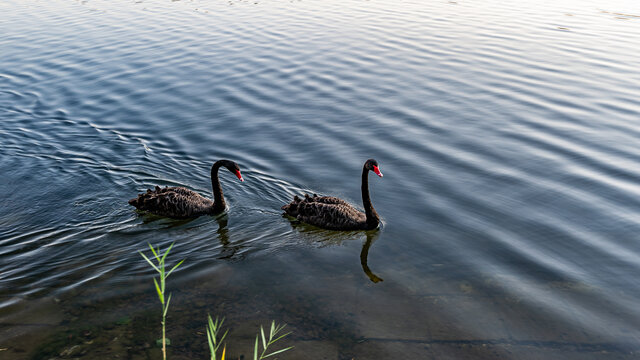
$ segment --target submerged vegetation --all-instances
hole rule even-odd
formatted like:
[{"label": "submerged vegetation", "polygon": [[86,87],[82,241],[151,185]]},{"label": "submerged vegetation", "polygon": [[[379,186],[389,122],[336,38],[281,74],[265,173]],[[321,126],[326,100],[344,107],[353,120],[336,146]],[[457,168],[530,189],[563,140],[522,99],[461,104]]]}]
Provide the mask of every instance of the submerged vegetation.
[{"label": "submerged vegetation", "polygon": [[[166,318],[171,298],[171,293],[166,298],[166,280],[172,272],[180,266],[184,261],[184,259],[174,265],[167,273],[165,265],[165,261],[174,244],[173,242],[163,254],[158,246],[157,250],[149,243],[149,247],[157,264],[154,264],[147,256],[140,252],[140,254],[152,268],[161,275],[159,283],[154,277],[154,284],[160,301],[162,305],[162,338],[157,341],[162,344],[162,357],[166,360],[167,356],[166,346],[171,344],[169,339],[166,338]],[[268,353],[267,350],[278,341],[290,334],[290,332],[281,334],[286,325],[280,325],[272,321],[268,337],[265,336],[265,331],[261,324],[260,331],[256,336],[253,360],[259,360],[266,359],[289,350],[294,347],[292,346]],[[211,358],[211,360],[217,360],[217,353],[220,347],[224,342],[229,330],[228,329],[219,337],[225,319],[216,317],[215,322],[209,313],[206,331]],[[226,344],[224,344],[220,360],[226,360]],[[260,353],[260,340],[261,338],[262,350]]]}]

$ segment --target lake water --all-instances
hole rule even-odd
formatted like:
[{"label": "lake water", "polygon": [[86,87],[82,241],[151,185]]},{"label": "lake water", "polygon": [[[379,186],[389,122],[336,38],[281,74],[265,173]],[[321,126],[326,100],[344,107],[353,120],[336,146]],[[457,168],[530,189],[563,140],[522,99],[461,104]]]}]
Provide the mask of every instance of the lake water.
[{"label": "lake water", "polygon": [[[637,359],[640,355],[640,6],[637,1],[360,0],[248,1],[172,1],[168,0],[66,1],[4,0],[0,5],[0,359],[102,358],[157,359],[160,353],[154,343],[160,335],[160,306],[151,281],[155,274],[138,254],[151,244],[165,248],[176,242],[167,262],[186,261],[167,281],[173,295],[167,321],[171,359],[205,359],[209,355],[204,331],[207,314],[225,316],[229,327],[228,356],[250,358],[257,328],[275,319],[293,332],[280,346],[296,346],[280,359]],[[379,231],[342,233],[311,228],[283,216],[280,207],[302,192],[341,196],[360,207],[360,172],[366,158],[377,158],[385,178],[370,176],[371,198],[384,223]],[[218,158],[238,161],[246,181],[241,183],[225,170],[220,175],[229,209],[226,215],[181,221],[137,213],[126,201],[152,185],[181,185],[210,196],[209,168]]]}]

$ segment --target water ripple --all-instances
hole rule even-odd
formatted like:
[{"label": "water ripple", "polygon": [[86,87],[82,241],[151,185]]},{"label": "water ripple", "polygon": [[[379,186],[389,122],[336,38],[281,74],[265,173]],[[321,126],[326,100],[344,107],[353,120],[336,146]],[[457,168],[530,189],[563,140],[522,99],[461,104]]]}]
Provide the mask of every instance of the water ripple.
[{"label": "water ripple", "polygon": [[[153,276],[137,253],[150,243],[164,247],[175,242],[174,258],[187,258],[176,283],[218,275],[228,263],[248,297],[260,298],[245,284],[267,276],[260,266],[289,269],[275,304],[295,292],[304,303],[326,302],[323,309],[352,292],[369,295],[369,309],[340,305],[335,317],[351,321],[339,330],[357,339],[379,331],[394,339],[399,326],[384,316],[390,312],[409,324],[428,309],[429,330],[417,327],[410,333],[429,333],[430,339],[457,335],[483,339],[486,331],[515,341],[606,343],[609,350],[622,351],[638,339],[640,289],[635,276],[640,268],[637,234],[640,229],[639,117],[640,61],[636,55],[640,29],[638,6],[620,1],[558,1],[542,5],[530,0],[515,5],[496,0],[443,2],[340,1],[127,1],[37,2],[1,1],[0,133],[3,206],[0,215],[0,320],[29,300],[108,288],[119,296],[128,296],[130,278]],[[304,192],[342,196],[360,207],[360,172],[365,158],[377,158],[386,177],[370,181],[373,203],[386,222],[368,258],[385,280],[370,287],[357,255],[364,238],[371,247],[370,234],[338,234],[305,227],[281,215],[279,207]],[[237,160],[247,181],[243,184],[223,170],[220,175],[229,207],[228,214],[183,222],[134,212],[126,201],[152,185],[185,186],[210,197],[209,166],[221,157]],[[303,337],[306,327],[294,318]],[[552,345],[543,349],[559,357]]]}]

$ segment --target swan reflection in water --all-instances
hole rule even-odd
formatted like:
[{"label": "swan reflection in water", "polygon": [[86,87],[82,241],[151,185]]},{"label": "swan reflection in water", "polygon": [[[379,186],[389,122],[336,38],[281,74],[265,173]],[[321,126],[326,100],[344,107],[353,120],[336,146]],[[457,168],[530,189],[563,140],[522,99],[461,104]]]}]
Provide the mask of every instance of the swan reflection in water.
[{"label": "swan reflection in water", "polygon": [[[140,212],[136,216],[142,220],[142,225],[155,225],[156,230],[179,228],[189,231],[197,229],[207,225],[208,222],[212,220],[217,223],[217,229],[214,235],[208,234],[201,240],[205,241],[210,238],[217,239],[222,246],[218,259],[240,259],[245,256],[240,250],[248,246],[241,243],[232,243],[230,239],[228,223],[230,218],[226,212],[215,216],[205,218],[192,218],[178,219],[162,216],[147,212]],[[148,230],[139,230],[143,232]]]},{"label": "swan reflection in water", "polygon": [[377,239],[379,235],[379,231],[367,231],[366,236],[366,240],[361,250],[360,257],[362,268],[365,273],[369,278],[372,282],[377,283],[383,281],[383,279],[374,274],[370,269],[368,265],[368,256],[369,250],[373,242]]},{"label": "swan reflection in water", "polygon": [[360,260],[363,271],[371,281],[375,283],[381,282],[384,280],[372,272],[368,265],[368,255],[372,244],[376,241],[380,234],[380,230],[358,231],[330,231],[318,228],[304,223],[298,220],[293,219],[286,214],[281,215],[290,221],[292,227],[311,242],[320,243],[325,246],[340,244],[345,241],[351,241],[361,239],[364,232],[366,238],[360,253]]},{"label": "swan reflection in water", "polygon": [[239,250],[245,247],[244,245],[238,243],[232,244],[230,240],[228,224],[229,218],[227,214],[223,214],[223,215],[216,217],[215,220],[218,224],[218,228],[216,231],[217,237],[222,247],[220,254],[221,255],[216,258],[221,259],[231,259],[237,256]]}]

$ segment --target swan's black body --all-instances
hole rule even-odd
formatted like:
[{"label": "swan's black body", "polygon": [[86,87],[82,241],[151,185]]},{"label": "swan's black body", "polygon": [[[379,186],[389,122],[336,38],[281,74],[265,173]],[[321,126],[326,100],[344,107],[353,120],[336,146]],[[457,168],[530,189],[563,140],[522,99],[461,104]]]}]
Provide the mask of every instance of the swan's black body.
[{"label": "swan's black body", "polygon": [[139,194],[137,198],[129,200],[129,204],[140,210],[144,210],[158,215],[176,218],[189,218],[220,213],[225,210],[226,205],[218,176],[218,169],[223,166],[236,175],[240,181],[244,181],[240,173],[240,169],[235,162],[228,160],[219,160],[211,167],[211,177],[213,192],[213,201],[204,197],[193,191],[183,187],[169,187],[161,188],[156,186],[155,190],[148,189],[146,193]]},{"label": "swan's black body", "polygon": [[362,174],[362,183],[361,187],[363,204],[365,211],[364,213],[356,209],[344,200],[334,197],[319,197],[314,194],[312,198],[306,194],[304,200],[296,196],[292,202],[282,207],[285,213],[305,223],[331,230],[368,230],[377,228],[380,222],[379,217],[372,205],[369,194],[368,183],[368,172],[373,171],[382,178],[382,175],[379,170],[377,161],[373,159],[369,159],[364,163]]}]

